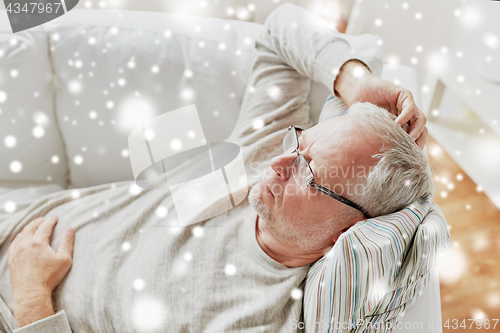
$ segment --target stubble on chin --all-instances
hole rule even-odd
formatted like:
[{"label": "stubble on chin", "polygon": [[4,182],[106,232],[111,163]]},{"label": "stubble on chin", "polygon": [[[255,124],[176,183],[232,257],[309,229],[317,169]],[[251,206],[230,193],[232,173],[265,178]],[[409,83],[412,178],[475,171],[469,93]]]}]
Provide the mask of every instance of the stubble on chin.
[{"label": "stubble on chin", "polygon": [[270,232],[276,238],[289,244],[293,244],[298,247],[305,249],[315,249],[318,245],[318,234],[322,234],[326,231],[323,230],[319,233],[316,232],[319,230],[306,230],[302,232],[298,230],[290,223],[285,223],[286,217],[273,217],[268,207],[264,202],[260,181],[250,189],[248,199],[250,203],[260,217],[259,223],[265,224],[267,232]]},{"label": "stubble on chin", "polygon": [[263,218],[268,219],[270,215],[270,213],[269,209],[263,201],[263,195],[261,189],[261,183],[257,182],[251,189],[249,193],[248,199],[250,203],[251,206],[256,210],[257,214]]},{"label": "stubble on chin", "polygon": [[261,188],[261,183],[259,182],[251,188],[249,195],[249,201],[251,205],[256,211],[260,217],[259,223],[265,224],[265,228],[267,232],[269,232],[279,239],[286,239],[288,240],[292,237],[293,233],[290,227],[287,223],[284,223],[284,220],[278,217],[273,216],[267,204],[263,200],[263,194]]}]

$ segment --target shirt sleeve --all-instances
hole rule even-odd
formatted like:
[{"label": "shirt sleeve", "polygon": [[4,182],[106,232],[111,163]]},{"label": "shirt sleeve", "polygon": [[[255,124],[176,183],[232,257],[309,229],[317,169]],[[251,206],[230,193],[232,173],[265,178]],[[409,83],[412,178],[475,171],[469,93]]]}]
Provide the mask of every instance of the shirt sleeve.
[{"label": "shirt sleeve", "polygon": [[372,72],[371,68],[354,53],[345,35],[339,32],[329,23],[315,15],[293,4],[284,4],[272,12],[266,21],[265,28],[269,34],[274,52],[288,65],[296,70],[302,75],[321,83],[333,93],[333,83],[341,67],[349,60],[357,60]]},{"label": "shirt sleeve", "polygon": [[47,318],[45,318],[15,330],[13,333],[72,333],[69,323],[64,310],[63,310]]},{"label": "shirt sleeve", "polygon": [[[249,146],[255,143],[263,144],[267,147],[279,147],[288,126],[293,125],[306,129],[313,125],[310,116],[309,95],[312,80],[320,82],[333,94],[333,85],[338,72],[344,63],[352,59],[358,60],[370,68],[353,53],[345,35],[334,29],[329,23],[293,4],[283,4],[276,9],[268,16],[261,33],[255,42],[256,54],[251,70],[246,90],[244,94],[239,116],[234,129],[228,140],[242,146]],[[273,156],[281,152],[277,149],[267,151],[261,158]],[[269,141],[261,142],[265,138]]]}]

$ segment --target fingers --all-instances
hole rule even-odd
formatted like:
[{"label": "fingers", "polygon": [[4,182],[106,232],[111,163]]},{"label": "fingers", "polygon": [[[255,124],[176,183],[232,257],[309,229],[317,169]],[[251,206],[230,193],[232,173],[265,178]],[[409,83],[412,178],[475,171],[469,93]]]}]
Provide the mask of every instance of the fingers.
[{"label": "fingers", "polygon": [[398,125],[402,126],[406,124],[410,125],[407,131],[419,147],[423,147],[426,141],[427,133],[425,128],[426,118],[423,112],[416,106],[412,93],[408,90],[382,79],[376,78],[372,78],[369,80],[360,81],[362,85],[358,84],[357,89],[358,94],[357,99],[361,101],[368,101],[386,109],[391,113],[397,116],[395,121]]},{"label": "fingers", "polygon": [[12,259],[11,257],[13,252],[15,252],[15,249],[18,243],[21,242],[24,237],[32,238],[39,225],[45,220],[42,216],[31,221],[23,227],[23,228],[14,238],[9,247],[8,252],[8,257],[9,263]]},{"label": "fingers", "polygon": [[61,242],[58,247],[57,254],[65,255],[69,255],[71,258],[73,254],[74,241],[74,237],[75,231],[73,228],[69,228],[65,233]]},{"label": "fingers", "polygon": [[26,225],[24,227],[21,232],[25,235],[33,237],[37,229],[44,220],[44,217],[40,217],[31,221]]},{"label": "fingers", "polygon": [[414,141],[421,136],[425,128],[426,120],[424,115],[422,115],[418,114],[414,116],[410,122],[411,126],[410,124],[409,134],[412,138]]},{"label": "fingers", "polygon": [[399,87],[398,91],[397,98],[395,105],[396,109],[400,112],[394,113],[397,115],[396,122],[397,124],[402,125],[407,123],[411,120],[413,116],[421,112],[416,105],[412,93],[408,90]]},{"label": "fingers", "polygon": [[396,119],[396,123],[401,126],[409,122],[410,122],[410,127],[408,131],[409,135],[411,136],[414,141],[421,135],[425,127],[426,121],[425,115],[414,105],[409,105],[411,106],[406,107]]},{"label": "fingers", "polygon": [[[395,120],[398,125],[402,125],[410,122],[410,127],[408,132],[414,141],[421,137],[424,131],[426,122],[426,118],[423,112],[416,106],[410,91],[404,90],[400,93],[400,98],[398,98],[398,107],[402,107],[402,111],[399,115]],[[424,135],[423,140],[427,137]]]},{"label": "fingers", "polygon": [[428,133],[427,127],[426,129],[424,126],[424,129],[422,133],[417,139],[416,141],[415,141],[419,148],[424,149],[424,145],[425,146]]},{"label": "fingers", "polygon": [[407,100],[408,102],[405,101],[402,106],[402,111],[399,115],[395,120],[397,124],[401,125],[405,124],[410,121],[410,119],[421,112],[418,108],[414,103],[412,97],[411,100]]},{"label": "fingers", "polygon": [[54,227],[58,221],[58,217],[54,215],[47,218],[43,221],[36,231],[34,237],[41,241],[47,242],[48,243]]}]

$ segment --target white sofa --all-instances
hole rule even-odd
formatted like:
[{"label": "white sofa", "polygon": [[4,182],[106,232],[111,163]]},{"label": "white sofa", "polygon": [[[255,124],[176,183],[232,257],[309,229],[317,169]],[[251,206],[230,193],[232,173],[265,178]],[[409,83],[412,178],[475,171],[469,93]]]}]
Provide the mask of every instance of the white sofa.
[{"label": "white sofa", "polygon": [[[127,148],[127,138],[130,131],[143,121],[185,105],[196,104],[202,123],[218,130],[206,133],[207,141],[221,141],[228,136],[236,120],[254,54],[254,40],[263,26],[253,23],[149,12],[106,10],[74,10],[51,22],[23,33],[11,34],[6,11],[0,12],[0,165],[0,221],[11,213],[26,206],[33,200],[46,194],[66,188],[75,188],[133,179]],[[396,330],[410,332],[440,332],[440,329],[428,329],[428,322],[441,323],[438,279],[435,274],[424,294],[407,313],[404,320],[423,323],[423,330]],[[382,75],[390,80],[396,80],[416,93],[416,76],[409,67],[386,67]],[[327,89],[315,83],[311,93],[312,119],[317,121],[321,107],[327,95]]]}]

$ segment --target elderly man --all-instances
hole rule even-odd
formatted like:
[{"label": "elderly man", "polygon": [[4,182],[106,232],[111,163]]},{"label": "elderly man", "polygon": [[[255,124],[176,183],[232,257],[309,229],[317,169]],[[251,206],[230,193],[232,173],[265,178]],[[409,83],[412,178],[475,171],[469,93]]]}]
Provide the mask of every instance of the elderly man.
[{"label": "elderly man", "polygon": [[[290,323],[301,318],[302,301],[290,295],[301,286],[310,264],[322,257],[348,228],[366,217],[390,213],[431,192],[433,187],[427,162],[421,149],[426,141],[425,117],[415,105],[410,92],[372,75],[369,67],[353,54],[343,35],[326,27],[326,23],[293,5],[283,5],[270,15],[260,38],[256,41],[257,55],[236,127],[228,140],[241,145],[248,171],[256,162],[265,167],[259,181],[251,189],[249,199],[226,213],[186,228],[164,227],[175,222],[175,212],[169,192],[162,190],[148,190],[130,194],[130,182],[81,189],[76,201],[67,190],[46,198],[0,224],[0,302],[1,326],[5,331],[28,332],[228,332],[290,332]],[[320,82],[351,106],[347,115],[331,119],[313,127],[309,117],[308,96],[311,80]],[[169,210],[167,222],[161,224],[154,212],[161,205]],[[251,124],[257,119],[265,124],[256,130]],[[374,105],[357,101],[374,103],[392,112],[396,116]],[[401,127],[406,124],[410,125],[408,134]]]}]

